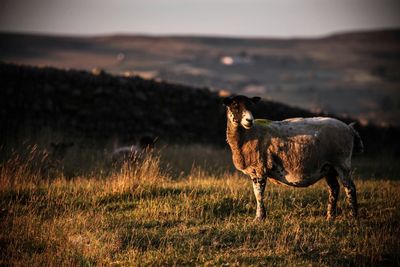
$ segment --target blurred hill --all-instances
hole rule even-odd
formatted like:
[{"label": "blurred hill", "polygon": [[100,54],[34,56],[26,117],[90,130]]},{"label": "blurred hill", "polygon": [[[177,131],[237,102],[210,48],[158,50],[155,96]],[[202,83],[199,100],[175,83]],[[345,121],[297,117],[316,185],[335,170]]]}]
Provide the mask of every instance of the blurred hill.
[{"label": "blurred hill", "polygon": [[162,37],[117,35],[113,36],[79,37],[33,35],[4,33],[0,35],[0,61],[41,66],[53,66],[61,68],[82,69],[90,70],[94,68],[103,69],[110,73],[128,76],[137,75],[144,77],[164,80],[202,87],[208,87],[214,92],[222,89],[237,93],[251,95],[257,95],[317,112],[327,112],[359,118],[365,125],[370,121],[382,125],[400,125],[400,30],[364,32],[340,34],[317,39],[253,39],[202,37]]},{"label": "blurred hill", "polygon": [[[66,71],[47,67],[41,68],[2,63],[0,69],[0,148],[39,134],[44,130],[61,133],[67,138],[86,138],[97,142],[106,141],[117,137],[123,143],[132,143],[144,136],[158,137],[162,143],[199,143],[226,146],[225,135],[226,126],[225,109],[222,105],[222,100],[218,93],[212,92],[206,88],[196,88],[170,83],[148,80],[138,77],[127,77],[111,75],[104,72],[91,73],[86,71],[70,70]],[[357,125],[357,129],[360,133],[365,144],[366,152],[370,154],[385,152],[394,152],[400,154],[400,145],[397,141],[400,134],[400,128]],[[267,100],[265,100],[255,106],[254,114],[256,118],[268,118],[274,120],[280,120],[291,117],[322,115]],[[350,118],[339,118],[347,122],[354,121]]]}]

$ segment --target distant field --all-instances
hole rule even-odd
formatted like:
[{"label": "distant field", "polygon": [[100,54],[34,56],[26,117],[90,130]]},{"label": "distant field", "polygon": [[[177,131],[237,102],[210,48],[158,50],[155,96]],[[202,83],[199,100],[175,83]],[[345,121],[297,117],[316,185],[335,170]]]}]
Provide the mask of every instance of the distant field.
[{"label": "distant field", "polygon": [[399,125],[400,105],[400,72],[400,30],[347,33],[312,39],[253,39],[249,38],[153,36],[122,35],[89,37],[53,36],[0,33],[0,61],[39,66],[53,66],[61,68],[95,70],[103,69],[109,72],[128,76],[137,75],[144,77],[182,83],[193,86],[208,87],[216,91],[223,89],[237,94],[257,95],[290,105],[312,110],[351,116],[378,124],[390,124]]},{"label": "distant field", "polygon": [[385,164],[390,165],[389,161],[363,159],[356,161],[355,180],[358,192],[360,215],[357,221],[348,220],[343,191],[340,196],[337,221],[327,223],[325,216],[328,195],[323,181],[307,189],[296,189],[268,184],[266,192],[267,219],[263,222],[253,222],[255,203],[249,179],[233,171],[226,151],[200,146],[164,148],[161,154],[146,157],[141,163],[106,169],[106,159],[103,165],[66,177],[75,155],[67,155],[64,167],[49,173],[41,168],[46,161],[37,156],[42,154],[34,146],[24,154],[15,154],[0,165],[0,265],[46,266],[75,265],[87,266],[100,265],[157,265],[252,265],[257,266],[276,265],[281,266],[400,265],[400,208],[400,183],[397,170],[393,169],[388,173],[380,173],[381,179],[369,179],[362,173],[371,173]]}]

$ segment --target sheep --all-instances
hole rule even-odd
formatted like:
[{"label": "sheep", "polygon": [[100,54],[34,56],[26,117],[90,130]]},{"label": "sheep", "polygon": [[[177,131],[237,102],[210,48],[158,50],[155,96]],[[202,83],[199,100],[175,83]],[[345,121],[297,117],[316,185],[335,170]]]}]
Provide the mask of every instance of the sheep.
[{"label": "sheep", "polygon": [[68,151],[74,144],[73,142],[58,142],[56,143],[52,142],[50,143],[52,151],[51,152],[52,158],[57,161],[62,161],[65,157]]},{"label": "sheep", "polygon": [[153,148],[157,139],[152,137],[147,136],[143,136],[140,140],[138,144],[131,145],[129,146],[125,146],[119,147],[113,150],[111,155],[112,163],[117,164],[130,159],[130,160],[134,160],[139,158],[148,152],[152,151]]},{"label": "sheep", "polygon": [[55,176],[64,170],[65,158],[70,148],[74,146],[74,142],[51,142],[49,152],[47,152],[47,156],[43,162],[43,166],[41,168],[43,172],[43,174],[49,177]]},{"label": "sheep", "polygon": [[262,119],[254,119],[252,114],[249,110],[250,106],[260,101],[260,97],[249,98],[245,96],[238,95],[224,98],[223,102],[227,109],[227,141],[231,149],[233,163],[236,169],[251,177],[257,204],[255,220],[264,220],[266,215],[263,199],[267,180],[275,183],[298,187],[307,187],[325,177],[329,191],[327,214],[327,220],[333,220],[336,214],[336,207],[339,191],[338,178],[344,187],[348,203],[351,208],[350,216],[357,218],[357,208],[356,187],[350,176],[351,159],[353,152],[362,152],[363,144],[359,135],[354,129],[352,124],[348,125],[336,119],[328,117],[300,118],[293,118],[280,121],[273,121]]}]

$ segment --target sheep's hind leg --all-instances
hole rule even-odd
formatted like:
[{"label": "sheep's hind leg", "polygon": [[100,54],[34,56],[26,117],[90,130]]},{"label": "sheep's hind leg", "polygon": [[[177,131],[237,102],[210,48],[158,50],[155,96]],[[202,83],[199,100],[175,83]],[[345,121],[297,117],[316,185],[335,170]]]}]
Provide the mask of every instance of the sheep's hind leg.
[{"label": "sheep's hind leg", "polygon": [[336,173],[329,173],[326,178],[326,181],[328,185],[329,189],[329,195],[327,213],[327,220],[332,220],[334,219],[336,215],[336,211],[337,201],[340,189],[340,185],[339,184],[336,177]]},{"label": "sheep's hind leg", "polygon": [[346,196],[348,203],[351,209],[351,213],[349,214],[354,218],[358,217],[357,216],[357,212],[358,208],[357,202],[356,189],[355,185],[350,176],[350,171],[348,170],[342,170],[338,168],[335,168],[338,174],[338,176],[345,189]]},{"label": "sheep's hind leg", "polygon": [[264,196],[264,193],[266,185],[266,179],[264,178],[253,178],[253,188],[255,196],[257,203],[257,207],[255,221],[261,221],[266,218],[266,214],[263,200]]}]

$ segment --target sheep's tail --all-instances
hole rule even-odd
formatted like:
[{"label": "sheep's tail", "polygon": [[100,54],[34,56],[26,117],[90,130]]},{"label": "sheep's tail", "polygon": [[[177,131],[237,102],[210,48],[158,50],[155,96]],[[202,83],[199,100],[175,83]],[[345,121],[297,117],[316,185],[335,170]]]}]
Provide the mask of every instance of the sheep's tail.
[{"label": "sheep's tail", "polygon": [[354,128],[355,122],[353,122],[349,124],[349,126],[353,134],[354,140],[353,152],[359,154],[364,152],[364,146],[361,138],[359,134]]}]

